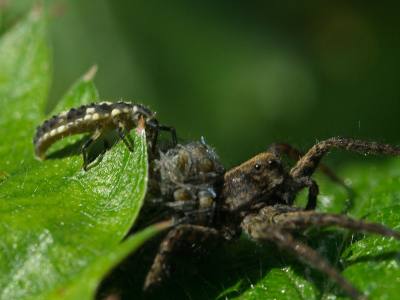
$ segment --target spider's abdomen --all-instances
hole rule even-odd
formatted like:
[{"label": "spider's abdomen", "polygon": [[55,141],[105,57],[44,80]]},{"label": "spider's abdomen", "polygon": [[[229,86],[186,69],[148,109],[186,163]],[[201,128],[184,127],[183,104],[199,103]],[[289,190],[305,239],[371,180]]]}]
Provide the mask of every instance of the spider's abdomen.
[{"label": "spider's abdomen", "polygon": [[42,125],[37,127],[36,133],[34,139],[35,154],[39,159],[45,159],[45,152],[53,143],[62,138],[67,136],[95,131],[97,127],[107,130],[115,129],[119,126],[123,126],[128,130],[137,126],[142,115],[146,122],[155,119],[155,114],[145,107],[141,105],[121,101],[116,103],[108,102],[103,102],[98,104],[92,103],[92,104],[71,109],[54,116],[50,119],[45,121]]}]

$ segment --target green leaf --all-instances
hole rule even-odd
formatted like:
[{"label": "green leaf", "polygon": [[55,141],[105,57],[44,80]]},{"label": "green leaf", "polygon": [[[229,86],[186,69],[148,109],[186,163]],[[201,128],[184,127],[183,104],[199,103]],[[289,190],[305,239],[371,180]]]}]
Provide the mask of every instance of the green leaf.
[{"label": "green leaf", "polygon": [[[135,152],[130,152],[124,144],[120,143],[94,161],[87,172],[83,172],[80,149],[86,137],[75,136],[64,139],[51,146],[47,160],[42,162],[35,160],[32,140],[37,126],[44,121],[44,104],[48,90],[50,58],[46,37],[44,16],[37,7],[28,17],[0,40],[0,93],[4,100],[1,104],[2,115],[0,120],[2,136],[1,153],[6,162],[1,164],[2,180],[0,187],[0,244],[1,248],[0,263],[0,299],[52,299],[62,297],[66,299],[92,299],[97,286],[107,272],[147,239],[170,224],[156,225],[121,242],[130,229],[140,210],[146,192],[148,167],[145,131],[141,128],[129,135],[128,140],[135,145]],[[91,102],[99,102],[98,93],[93,83],[94,68],[76,82],[59,103],[57,109],[69,105],[79,106]]]},{"label": "green leaf", "polygon": [[0,146],[0,178],[6,176],[16,169],[31,164],[35,158],[31,155],[31,147],[26,147],[28,140],[31,144],[38,120],[42,119],[41,114],[43,110],[48,91],[50,79],[50,52],[46,38],[45,19],[39,8],[35,8],[25,20],[16,25],[14,29],[3,36],[0,41],[0,135],[2,139]]}]

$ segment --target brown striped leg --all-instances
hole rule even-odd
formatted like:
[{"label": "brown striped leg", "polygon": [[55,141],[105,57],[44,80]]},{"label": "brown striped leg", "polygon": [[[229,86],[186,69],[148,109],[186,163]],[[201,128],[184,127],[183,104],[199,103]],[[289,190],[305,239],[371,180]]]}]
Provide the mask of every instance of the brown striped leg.
[{"label": "brown striped leg", "polygon": [[[268,152],[269,152],[286,155],[287,156],[298,161],[304,156],[304,152],[294,147],[288,143],[282,142],[278,143],[275,143],[270,146],[267,151]],[[344,181],[334,174],[334,173],[330,168],[325,165],[321,163],[318,165],[318,169],[324,173],[329,179],[343,186],[347,189],[349,190],[349,188],[345,185]]]},{"label": "brown striped leg", "polygon": [[96,126],[96,130],[95,132],[90,139],[86,141],[84,145],[82,146],[83,164],[83,168],[85,172],[87,169],[87,161],[86,150],[100,135],[102,131],[102,129],[98,123]]},{"label": "brown striped leg", "polygon": [[321,213],[314,211],[304,211],[300,212],[289,212],[275,215],[273,219],[275,224],[281,228],[293,229],[294,227],[298,229],[305,229],[313,226],[321,228],[332,226],[354,231],[358,231],[368,233],[384,236],[393,237],[400,241],[400,233],[388,227],[376,223],[360,220],[352,219],[345,215],[331,214]]},{"label": "brown striped leg", "polygon": [[319,188],[317,184],[313,179],[308,177],[309,178],[304,178],[300,180],[300,186],[303,187],[307,187],[309,188],[308,201],[305,210],[313,210],[316,208],[317,202],[317,197],[319,194]]},{"label": "brown striped leg", "polygon": [[227,241],[216,229],[195,225],[179,225],[171,230],[164,239],[155,258],[152,266],[146,278],[143,288],[144,291],[149,291],[163,279],[167,272],[169,256],[176,246],[176,243],[180,241],[187,241],[192,244],[197,243],[202,243],[206,241],[217,246],[225,244]]},{"label": "brown striped leg", "polygon": [[310,177],[318,166],[322,157],[334,147],[335,147],[362,153],[367,153],[382,154],[396,156],[400,156],[400,148],[387,144],[382,144],[374,142],[370,142],[354,140],[350,138],[340,137],[335,137],[318,143],[311,148],[308,153],[305,154],[292,169],[289,173],[296,179],[300,179],[306,177]]},{"label": "brown striped leg", "polygon": [[275,243],[281,248],[293,254],[306,262],[336,281],[336,282],[351,298],[359,300],[366,300],[369,299],[359,291],[349,282],[341,276],[340,272],[330,265],[328,261],[321,256],[314,250],[301,242],[294,239],[292,235],[282,230],[280,227],[264,223],[256,223],[251,229],[251,235],[256,239],[262,241],[269,241]]}]

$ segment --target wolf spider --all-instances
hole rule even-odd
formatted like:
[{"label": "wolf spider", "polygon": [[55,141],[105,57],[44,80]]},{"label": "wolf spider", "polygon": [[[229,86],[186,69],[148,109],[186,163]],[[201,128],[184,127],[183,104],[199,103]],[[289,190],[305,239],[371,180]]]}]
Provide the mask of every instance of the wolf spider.
[{"label": "wolf spider", "polygon": [[[259,154],[242,164],[229,170],[223,174],[220,193],[214,212],[209,214],[212,219],[210,225],[200,225],[193,222],[182,222],[169,231],[160,246],[152,266],[144,283],[144,291],[150,291],[168,274],[168,264],[171,253],[178,246],[180,241],[184,241],[194,244],[200,244],[206,241],[215,245],[223,245],[236,240],[243,231],[254,239],[259,241],[272,242],[281,248],[295,255],[331,278],[353,299],[369,299],[350,283],[325,259],[314,250],[303,243],[294,239],[293,234],[300,233],[310,227],[325,227],[332,226],[352,230],[392,237],[400,241],[400,233],[381,225],[361,220],[356,220],[343,215],[315,212],[319,191],[317,183],[312,179],[312,175],[319,165],[322,157],[334,147],[364,153],[384,154],[395,156],[400,156],[400,148],[391,145],[372,142],[359,141],[342,137],[335,137],[316,144],[304,155],[286,143],[274,144],[267,152]],[[293,206],[296,196],[302,188],[309,188],[307,207]],[[288,173],[281,162],[280,154],[299,158],[297,163]],[[333,180],[338,180],[329,171]]]}]

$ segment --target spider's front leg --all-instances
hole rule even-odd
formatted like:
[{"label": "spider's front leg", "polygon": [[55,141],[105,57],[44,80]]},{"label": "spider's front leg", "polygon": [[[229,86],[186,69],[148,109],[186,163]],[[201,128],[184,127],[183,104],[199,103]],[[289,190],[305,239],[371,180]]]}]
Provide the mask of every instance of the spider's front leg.
[{"label": "spider's front leg", "polygon": [[[267,150],[267,152],[273,153],[281,155],[282,154],[297,161],[298,161],[304,156],[304,152],[294,147],[290,144],[285,142],[278,142],[280,143],[275,143],[270,146]],[[322,172],[331,180],[341,185],[347,189],[348,189],[343,180],[338,177],[330,168],[325,165],[321,163],[321,164],[318,165],[318,169]]]},{"label": "spider's front leg", "polygon": [[345,149],[362,153],[367,153],[382,154],[396,156],[400,156],[400,148],[387,144],[382,144],[374,142],[360,141],[349,138],[341,137],[335,137],[318,143],[311,148],[298,162],[295,167],[291,168],[290,174],[295,181],[299,183],[300,187],[310,187],[309,201],[306,208],[310,210],[315,209],[316,205],[316,195],[318,195],[315,182],[311,178],[314,172],[319,165],[322,157],[334,147]]},{"label": "spider's front leg", "polygon": [[362,153],[367,153],[382,154],[394,156],[400,156],[400,148],[388,144],[384,144],[373,142],[361,141],[343,137],[335,137],[324,141],[322,141],[313,146],[298,162],[295,167],[293,167],[290,173],[293,177],[298,178],[310,177],[318,166],[323,156],[334,147],[345,149]]},{"label": "spider's front leg", "polygon": [[153,287],[160,283],[167,273],[169,257],[176,247],[178,242],[186,241],[192,244],[207,242],[208,245],[220,246],[225,244],[228,242],[228,238],[223,236],[217,229],[188,224],[182,224],[169,231],[167,235],[162,242],[150,270],[147,275],[143,288],[144,291],[151,291]]}]

